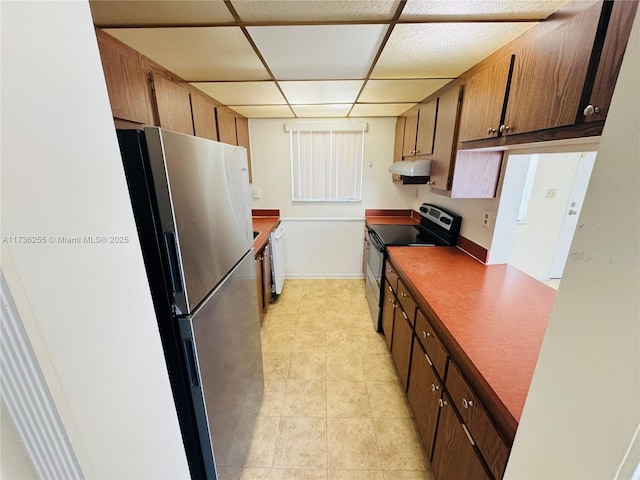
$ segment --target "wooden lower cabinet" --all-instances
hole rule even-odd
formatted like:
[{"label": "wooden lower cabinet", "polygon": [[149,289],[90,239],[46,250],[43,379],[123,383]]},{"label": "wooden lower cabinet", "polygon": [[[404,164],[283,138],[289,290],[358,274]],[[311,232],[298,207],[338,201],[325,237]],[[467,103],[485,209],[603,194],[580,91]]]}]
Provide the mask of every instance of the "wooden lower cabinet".
[{"label": "wooden lower cabinet", "polygon": [[395,314],[391,352],[394,363],[403,386],[406,392],[408,384],[410,362],[413,337],[413,329],[408,316],[402,308],[395,308]]},{"label": "wooden lower cabinet", "polygon": [[394,325],[394,316],[397,305],[395,294],[388,281],[385,280],[383,292],[382,318],[381,320],[383,332],[388,349],[391,350]]},{"label": "wooden lower cabinet", "polygon": [[443,387],[418,339],[414,336],[410,378],[407,395],[410,407],[413,413],[417,429],[423,442],[427,456],[430,460],[432,455],[439,415],[439,401],[442,395]]},{"label": "wooden lower cabinet", "polygon": [[458,480],[462,479],[477,480],[493,480],[486,470],[475,447],[472,442],[465,425],[461,422],[448,394],[444,392],[441,400],[440,415],[431,466],[437,480]]}]

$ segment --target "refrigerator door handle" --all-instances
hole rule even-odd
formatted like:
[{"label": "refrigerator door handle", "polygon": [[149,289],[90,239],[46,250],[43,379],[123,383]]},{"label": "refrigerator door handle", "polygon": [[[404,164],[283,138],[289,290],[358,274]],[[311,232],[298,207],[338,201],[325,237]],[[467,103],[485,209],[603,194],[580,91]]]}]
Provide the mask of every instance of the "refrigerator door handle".
[{"label": "refrigerator door handle", "polygon": [[199,382],[197,368],[197,361],[195,357],[195,354],[193,342],[191,339],[183,339],[183,349],[189,378],[189,382],[192,387],[199,387]]},{"label": "refrigerator door handle", "polygon": [[169,274],[171,281],[172,290],[174,294],[183,291],[179,267],[177,251],[174,232],[164,232],[163,236],[169,267]]}]

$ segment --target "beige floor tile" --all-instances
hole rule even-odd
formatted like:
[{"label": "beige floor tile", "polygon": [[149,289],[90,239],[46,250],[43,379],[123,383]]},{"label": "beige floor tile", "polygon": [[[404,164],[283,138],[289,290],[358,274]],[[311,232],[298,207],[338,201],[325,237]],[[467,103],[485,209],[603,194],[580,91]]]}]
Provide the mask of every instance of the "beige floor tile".
[{"label": "beige floor tile", "polygon": [[277,302],[272,304],[268,307],[270,315],[294,315],[298,314],[300,310],[300,306],[302,305],[302,301],[281,302]]},{"label": "beige floor tile", "polygon": [[276,380],[286,380],[289,374],[292,354],[285,352],[273,352],[263,351],[263,367],[265,382]]},{"label": "beige floor tile", "polygon": [[273,460],[276,440],[279,432],[279,417],[257,416],[244,416],[241,420],[237,428],[227,457],[226,462],[219,462],[224,466],[247,467],[271,467]]},{"label": "beige floor tile", "polygon": [[295,329],[289,330],[276,330],[270,329],[262,332],[261,337],[262,352],[289,352],[293,351],[293,348],[295,336]]},{"label": "beige floor tile", "polygon": [[326,372],[328,380],[346,380],[361,381],[365,379],[361,357],[359,353],[345,352],[337,352],[333,351],[326,354],[327,360]]},{"label": "beige floor tile", "polygon": [[261,327],[261,331],[263,334],[267,332],[275,332],[288,331],[295,332],[298,320],[298,314],[275,314],[270,312],[266,317]]},{"label": "beige floor tile", "polygon": [[366,384],[371,407],[372,416],[377,417],[399,418],[411,416],[406,399],[406,395],[402,390],[402,386],[398,381],[388,382],[383,382],[367,381]]},{"label": "beige floor tile", "polygon": [[221,467],[218,472],[218,480],[270,480],[271,472],[271,468],[253,468],[231,467]]},{"label": "beige floor tile", "polygon": [[297,331],[293,338],[292,351],[297,352],[326,352],[326,335],[324,331],[317,332],[305,331]]},{"label": "beige floor tile", "polygon": [[338,352],[360,352],[357,332],[352,329],[346,328],[337,329],[327,330],[326,335],[326,348],[327,352],[333,351]]},{"label": "beige floor tile", "polygon": [[271,475],[270,480],[327,480],[327,471],[323,469],[306,469],[302,468],[290,469],[273,468]]},{"label": "beige floor tile", "polygon": [[287,385],[282,406],[282,416],[309,417],[325,417],[327,414],[327,383],[323,380],[309,380],[305,379],[301,380],[289,379]]},{"label": "beige floor tile", "polygon": [[328,480],[384,480],[384,475],[382,470],[328,470]]},{"label": "beige floor tile", "polygon": [[384,354],[389,357],[389,352],[383,335],[375,332],[372,324],[370,331],[366,329],[359,332],[357,337],[359,350],[361,353]]},{"label": "beige floor tile", "polygon": [[294,379],[322,380],[326,379],[326,352],[293,352],[291,355],[291,364],[288,379]]},{"label": "beige floor tile", "polygon": [[384,480],[436,480],[431,471],[384,471]]},{"label": "beige floor tile", "polygon": [[361,353],[361,357],[362,361],[365,379],[372,381],[397,381],[398,378],[389,353]]},{"label": "beige floor tile", "polygon": [[380,417],[373,419],[383,470],[428,470],[428,463],[414,425],[412,418],[384,418]]},{"label": "beige floor tile", "polygon": [[311,332],[318,333],[326,333],[326,316],[325,311],[320,311],[306,310],[308,311],[301,312],[298,317],[297,330],[298,333],[302,332],[305,333]]},{"label": "beige floor tile", "polygon": [[269,379],[265,378],[264,385],[264,393],[280,393],[283,395],[285,394],[287,379]]},{"label": "beige floor tile", "polygon": [[245,403],[242,413],[244,415],[254,415],[277,416],[281,415],[284,398],[284,391],[265,391],[260,394],[249,395]]},{"label": "beige floor tile", "polygon": [[366,385],[364,381],[332,380],[327,380],[327,417],[371,417],[371,410]]},{"label": "beige floor tile", "polygon": [[273,461],[273,467],[293,467],[317,469],[326,469],[326,450],[327,446],[326,437],[327,432],[326,423],[326,418],[312,417],[281,417],[278,437],[275,446],[275,453]]},{"label": "beige floor tile", "polygon": [[374,426],[371,418],[336,418],[328,417],[327,422],[327,464],[329,469],[381,469],[380,457],[378,452]]}]

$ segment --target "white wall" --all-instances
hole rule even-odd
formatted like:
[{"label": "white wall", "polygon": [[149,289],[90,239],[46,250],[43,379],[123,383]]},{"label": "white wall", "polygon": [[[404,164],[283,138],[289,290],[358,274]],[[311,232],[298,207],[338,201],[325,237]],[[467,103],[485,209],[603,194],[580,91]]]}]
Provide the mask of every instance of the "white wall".
[{"label": "white wall", "polygon": [[624,459],[640,421],[640,379],[638,372],[640,361],[640,219],[640,55],[640,16],[636,15],[634,27],[624,60],[580,219],[554,309],[549,324],[506,472],[505,479],[614,479],[619,467],[636,466],[640,449],[632,448],[632,455]]},{"label": "white wall", "polygon": [[[513,243],[508,263],[536,278],[543,279],[548,279],[558,240],[565,216],[581,153],[540,154],[532,188],[530,201],[525,223],[516,225]],[[546,197],[548,189],[556,189],[555,197],[551,198]]]},{"label": "white wall", "polygon": [[[86,478],[188,478],[189,474],[125,182],[88,2],[2,2],[2,237],[43,235],[47,242],[39,245],[2,243],[2,267],[35,352]],[[114,235],[129,237],[127,244],[60,244],[57,236]]]},{"label": "white wall", "polygon": [[[416,186],[394,184],[387,169],[392,164],[396,118],[367,118],[358,119],[368,123],[368,130],[365,137],[363,185],[363,197],[361,202],[322,203],[316,202],[291,202],[291,189],[289,135],[284,129],[285,119],[251,119],[249,123],[253,172],[253,186],[261,189],[262,198],[253,202],[252,208],[264,209],[279,208],[286,229],[284,247],[287,263],[287,277],[348,277],[361,276],[364,215],[365,209],[379,208],[394,209],[412,209],[416,193]],[[304,119],[300,121],[315,121],[319,119]]]}]

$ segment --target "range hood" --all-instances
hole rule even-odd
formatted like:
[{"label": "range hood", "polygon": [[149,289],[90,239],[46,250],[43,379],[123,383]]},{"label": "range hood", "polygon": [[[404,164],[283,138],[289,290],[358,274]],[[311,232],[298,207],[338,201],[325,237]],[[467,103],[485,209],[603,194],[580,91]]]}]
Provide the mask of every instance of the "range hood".
[{"label": "range hood", "polygon": [[417,160],[413,161],[404,161],[394,162],[388,169],[389,173],[409,177],[426,177],[430,176],[431,168],[431,160]]}]

